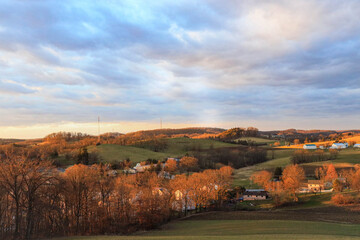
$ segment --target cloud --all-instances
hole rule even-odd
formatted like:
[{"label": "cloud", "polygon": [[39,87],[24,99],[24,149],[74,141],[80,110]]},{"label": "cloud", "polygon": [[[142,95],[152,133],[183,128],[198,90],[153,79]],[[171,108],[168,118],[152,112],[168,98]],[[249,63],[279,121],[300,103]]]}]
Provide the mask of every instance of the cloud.
[{"label": "cloud", "polygon": [[[360,12],[360,3],[356,0],[316,2],[303,0],[289,1],[233,1],[221,2],[212,0],[196,1],[105,1],[89,2],[69,1],[33,1],[31,5],[23,1],[1,1],[0,6],[0,97],[1,115],[0,126],[13,126],[25,124],[51,124],[59,121],[86,122],[98,115],[102,115],[109,121],[153,121],[161,116],[174,123],[189,122],[207,124],[217,122],[228,126],[239,123],[259,123],[259,127],[282,128],[287,120],[306,128],[311,122],[321,118],[340,119],[342,115],[355,119],[360,116],[359,108],[360,70],[358,66],[360,41],[360,24],[357,17]],[[349,121],[348,126],[356,129],[356,120]]]},{"label": "cloud", "polygon": [[34,89],[32,89],[27,86],[23,84],[19,84],[13,81],[9,80],[0,80],[0,92],[3,94],[12,94],[10,95],[17,94],[27,94],[34,93],[37,91]]}]

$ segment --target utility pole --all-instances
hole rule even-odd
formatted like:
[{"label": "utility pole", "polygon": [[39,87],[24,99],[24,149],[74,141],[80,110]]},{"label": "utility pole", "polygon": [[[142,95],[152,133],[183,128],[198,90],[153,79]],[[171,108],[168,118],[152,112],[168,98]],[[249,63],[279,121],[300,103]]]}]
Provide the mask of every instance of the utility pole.
[{"label": "utility pole", "polygon": [[100,116],[98,116],[98,143],[100,143]]},{"label": "utility pole", "polygon": [[162,118],[160,118],[160,129],[162,129]]}]

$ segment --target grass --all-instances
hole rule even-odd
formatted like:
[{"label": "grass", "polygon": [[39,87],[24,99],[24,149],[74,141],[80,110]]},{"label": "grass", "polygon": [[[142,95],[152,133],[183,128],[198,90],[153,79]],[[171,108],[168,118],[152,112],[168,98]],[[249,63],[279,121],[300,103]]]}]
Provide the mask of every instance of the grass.
[{"label": "grass", "polygon": [[[355,135],[357,136],[346,137],[341,140],[341,141],[350,142],[360,143],[360,135]],[[336,141],[320,141],[318,142],[312,142],[309,144],[314,144],[318,146],[323,145],[330,145],[334,143]],[[281,146],[278,148],[296,148],[301,149],[303,148],[303,144],[295,144],[297,145],[285,146]]]},{"label": "grass", "polygon": [[336,163],[347,163],[356,164],[360,164],[360,149],[354,149],[351,148],[347,149],[341,150],[338,156],[339,157],[332,162]]},{"label": "grass", "polygon": [[360,236],[360,226],[353,224],[345,224],[318,222],[301,221],[267,220],[186,220],[174,222],[165,225],[164,229],[147,232],[129,236],[102,236],[65,238],[75,240],[86,239],[99,240],[97,239],[118,240],[123,240],[127,239],[132,240],[159,239],[200,239],[198,240],[207,239],[358,239]]},{"label": "grass", "polygon": [[165,140],[168,142],[168,148],[162,152],[155,152],[148,149],[131,146],[125,146],[113,144],[104,144],[97,146],[92,146],[88,148],[89,152],[97,152],[100,156],[104,162],[111,163],[119,162],[128,158],[134,163],[140,162],[149,159],[163,160],[168,157],[181,157],[195,149],[197,150],[201,150],[213,148],[236,147],[236,145],[227,143],[220,142],[215,140],[207,139],[176,138],[173,138]]},{"label": "grass", "polygon": [[240,138],[236,140],[249,141],[251,141],[257,143],[261,143],[272,144],[276,142],[276,140],[267,139],[263,138],[253,137],[242,137],[244,138]]},{"label": "grass", "polygon": [[[284,168],[291,163],[291,157],[295,149],[279,149],[273,151],[274,155],[274,159],[252,166],[241,168],[235,171],[233,186],[242,186],[250,188],[258,187],[250,182],[249,178],[253,173],[257,171],[266,170],[273,171],[276,167],[280,167]],[[335,167],[340,169],[345,168],[353,167],[354,164],[360,164],[360,149],[350,149],[344,149],[339,152],[337,159],[329,161],[317,162],[306,163],[301,165],[306,168],[309,167],[313,167],[313,168],[321,166],[324,164],[333,163]],[[272,158],[272,151],[268,149],[268,158]]]},{"label": "grass", "polygon": [[234,144],[231,144],[209,139],[201,139],[181,138],[169,138],[171,139],[167,139],[168,147],[164,152],[173,154],[178,155],[183,155],[195,149],[199,150],[203,150],[213,148],[235,147],[238,145]]},{"label": "grass", "polygon": [[[274,150],[274,159],[258,164],[251,166],[242,168],[235,170],[233,182],[234,187],[235,186],[243,186],[247,188],[257,188],[258,186],[251,183],[249,179],[252,174],[257,171],[265,170],[269,170],[272,171],[277,167],[284,167],[290,164],[290,158],[293,152],[293,150]],[[272,154],[271,151],[268,151],[269,158]]]},{"label": "grass", "polygon": [[302,194],[298,195],[299,199],[299,205],[296,205],[288,208],[296,209],[301,208],[312,208],[317,207],[328,206],[330,203],[331,198],[333,195],[333,193],[319,193],[315,194],[311,193],[312,194],[308,193],[309,194]]},{"label": "grass", "polygon": [[154,159],[161,160],[167,157],[171,157],[171,155],[166,153],[154,152],[150,150],[131,146],[124,146],[112,144],[101,144],[103,145],[89,147],[89,152],[97,152],[100,156],[103,161],[108,163],[112,163],[119,162],[128,158],[134,163],[140,162],[149,159]]}]

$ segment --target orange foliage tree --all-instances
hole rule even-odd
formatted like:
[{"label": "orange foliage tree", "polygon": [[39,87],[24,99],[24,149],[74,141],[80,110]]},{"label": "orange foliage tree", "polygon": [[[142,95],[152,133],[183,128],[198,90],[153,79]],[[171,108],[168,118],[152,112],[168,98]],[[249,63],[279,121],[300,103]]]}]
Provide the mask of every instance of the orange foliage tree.
[{"label": "orange foliage tree", "polygon": [[266,190],[268,190],[270,185],[269,184],[273,177],[273,174],[271,172],[264,170],[263,171],[255,172],[250,178],[252,182],[261,186]]},{"label": "orange foliage tree", "polygon": [[177,161],[173,159],[168,159],[165,164],[165,170],[170,173],[172,174],[176,172],[177,168]]},{"label": "orange foliage tree", "polygon": [[186,156],[180,159],[180,168],[188,172],[196,170],[198,167],[198,159],[194,157],[190,157]]},{"label": "orange foliage tree", "polygon": [[297,201],[298,199],[296,195],[296,191],[298,190],[301,185],[301,184],[305,179],[305,174],[304,169],[299,166],[300,165],[294,164],[296,165],[290,165],[285,168],[282,174],[281,178],[284,185],[284,188],[289,190],[293,197],[294,201]]}]

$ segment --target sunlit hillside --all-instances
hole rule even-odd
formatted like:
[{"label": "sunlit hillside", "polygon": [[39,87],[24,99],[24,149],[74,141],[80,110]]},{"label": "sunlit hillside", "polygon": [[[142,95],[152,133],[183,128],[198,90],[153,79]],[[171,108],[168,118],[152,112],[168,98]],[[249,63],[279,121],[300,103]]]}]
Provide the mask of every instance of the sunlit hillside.
[{"label": "sunlit hillside", "polygon": [[[351,142],[356,143],[360,143],[360,135],[355,135],[357,136],[347,137],[342,139],[341,142],[343,141],[346,142],[350,143]],[[332,140],[334,141],[327,141],[311,142],[311,144],[315,144],[318,147],[322,145],[331,145],[336,141]],[[289,148],[302,149],[304,144],[295,144],[297,145],[284,146],[280,146],[277,148]]]}]

